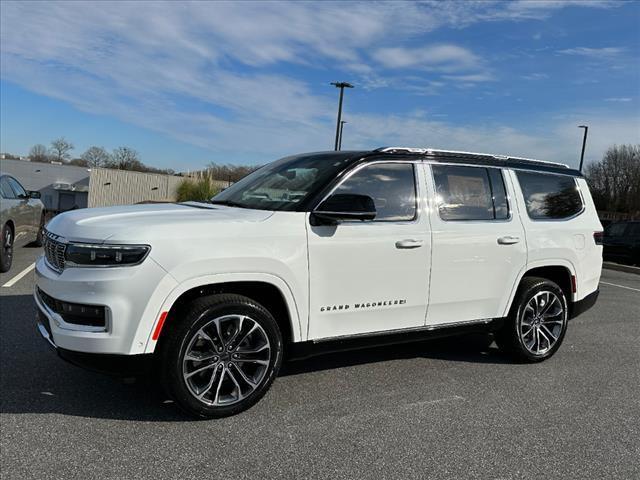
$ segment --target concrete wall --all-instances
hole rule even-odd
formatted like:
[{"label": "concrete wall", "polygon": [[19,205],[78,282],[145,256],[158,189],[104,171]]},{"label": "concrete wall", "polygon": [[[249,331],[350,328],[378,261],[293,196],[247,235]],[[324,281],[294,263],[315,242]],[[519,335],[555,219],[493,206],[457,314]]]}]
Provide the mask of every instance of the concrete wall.
[{"label": "concrete wall", "polygon": [[1,159],[0,164],[0,171],[14,177],[28,190],[39,191],[46,209],[50,211],[59,211],[74,208],[82,208],[87,207],[89,185],[90,169],[82,167],[33,162],[21,160],[15,160]]},{"label": "concrete wall", "polygon": [[148,201],[167,201],[171,202],[176,200],[176,190],[183,178],[178,176],[99,168],[94,168],[91,172],[89,187],[88,207],[92,207],[133,204]]}]

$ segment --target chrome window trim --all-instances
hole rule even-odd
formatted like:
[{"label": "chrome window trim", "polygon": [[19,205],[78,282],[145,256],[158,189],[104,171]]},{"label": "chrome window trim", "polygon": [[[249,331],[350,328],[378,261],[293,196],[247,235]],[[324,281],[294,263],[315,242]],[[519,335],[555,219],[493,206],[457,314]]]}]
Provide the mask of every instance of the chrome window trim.
[{"label": "chrome window trim", "polygon": [[[561,218],[545,218],[537,219],[531,217],[528,210],[521,183],[516,171],[516,178],[524,204],[524,208],[526,212],[527,217],[530,221],[538,223],[543,222],[562,222],[574,219],[583,214],[586,210],[586,204],[582,190],[575,176],[570,176],[572,177],[580,198],[582,207],[580,211],[570,216]],[[559,174],[548,172],[527,171],[526,169],[517,169],[529,173],[543,175],[562,176]]]},{"label": "chrome window trim", "polygon": [[[505,195],[507,202],[508,210],[509,214],[507,218],[503,219],[470,219],[448,220],[441,217],[439,205],[435,203],[435,210],[437,211],[438,217],[442,222],[452,223],[510,223],[513,219],[512,200],[508,190],[505,178],[504,171],[507,168],[495,166],[471,165],[453,163],[435,162],[424,162],[432,165],[441,166],[457,166],[488,169],[490,168],[499,170],[502,178],[505,191]],[[435,195],[437,197],[437,186],[434,175],[433,168],[430,166],[429,168]],[[494,201],[494,199],[492,195],[492,205]],[[489,183],[492,180],[488,177]],[[434,203],[436,202],[437,198],[434,199]]]},{"label": "chrome window trim", "polygon": [[410,224],[417,223],[420,219],[420,204],[422,199],[420,194],[418,170],[415,165],[423,163],[421,159],[411,160],[405,160],[381,159],[368,162],[363,162],[355,167],[344,176],[340,182],[333,186],[329,192],[308,212],[312,215],[319,206],[337,190],[344,182],[348,180],[356,173],[362,169],[375,164],[411,164],[413,168],[415,199],[415,211],[414,218],[410,220],[365,220],[343,221],[339,224],[369,224],[373,223],[384,224]]}]

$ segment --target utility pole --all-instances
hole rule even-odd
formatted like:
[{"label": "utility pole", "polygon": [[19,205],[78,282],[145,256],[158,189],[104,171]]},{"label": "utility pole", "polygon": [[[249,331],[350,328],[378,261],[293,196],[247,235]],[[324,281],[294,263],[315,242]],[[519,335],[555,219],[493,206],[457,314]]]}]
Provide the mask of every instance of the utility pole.
[{"label": "utility pole", "polygon": [[335,143],[334,150],[337,151],[339,150],[339,145],[341,124],[342,108],[343,100],[344,88],[354,88],[354,86],[347,82],[333,82],[330,84],[340,89],[338,111],[336,128]]},{"label": "utility pole", "polygon": [[343,135],[344,124],[349,123],[346,121],[342,121],[344,120],[340,121],[340,129],[338,146],[337,151],[341,150],[342,141]]},{"label": "utility pole", "polygon": [[588,126],[586,125],[581,125],[577,127],[580,128],[584,129],[584,133],[583,138],[582,147],[580,159],[579,171],[582,172],[583,163],[584,159],[584,156],[586,145],[588,130]]}]

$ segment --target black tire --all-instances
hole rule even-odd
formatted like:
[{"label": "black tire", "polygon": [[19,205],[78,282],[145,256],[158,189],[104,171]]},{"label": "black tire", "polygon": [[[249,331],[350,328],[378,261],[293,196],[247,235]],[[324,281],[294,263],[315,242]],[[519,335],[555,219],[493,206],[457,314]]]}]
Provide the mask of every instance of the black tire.
[{"label": "black tire", "polygon": [[[219,418],[234,415],[251,407],[263,397],[276,377],[281,366],[283,354],[282,336],[277,323],[269,312],[258,303],[249,298],[234,294],[216,294],[194,300],[179,313],[166,320],[165,329],[158,345],[161,381],[166,391],[176,404],[191,415],[202,418]],[[207,393],[204,399],[198,399],[193,385],[184,377],[188,363],[192,362],[194,371],[207,364],[194,362],[185,358],[186,353],[194,354],[192,348],[200,342],[205,346],[212,339],[209,355],[216,355],[216,344],[225,345],[216,363],[208,357],[207,361],[215,366],[210,380],[204,379],[212,385],[217,382],[216,375],[222,375],[222,389],[238,387],[234,402],[228,405],[212,404],[212,400],[218,403],[218,393]],[[259,366],[260,372],[253,377],[255,385],[250,393],[242,393],[238,380],[244,388],[252,388],[252,383],[244,382],[237,369],[239,365],[245,365],[242,360],[235,360],[242,352],[243,341],[238,341],[252,324],[256,333],[247,335],[247,342],[256,335],[266,338],[268,346],[268,360],[262,357],[267,365]],[[243,317],[246,325],[231,331],[222,327],[218,338],[214,336],[218,331],[215,326],[214,319],[224,319],[235,316]],[[197,334],[206,330],[205,337]],[[230,383],[233,375],[234,384]],[[201,375],[209,374],[208,370]]]},{"label": "black tire", "polygon": [[[550,358],[558,349],[562,343],[566,332],[568,320],[568,305],[563,291],[557,284],[545,278],[533,277],[525,277],[522,281],[515,296],[510,312],[502,329],[495,334],[495,341],[500,349],[510,354],[517,360],[523,362],[539,362]],[[543,302],[534,308],[530,305]],[[545,315],[545,304],[547,313]]]},{"label": "black tire", "polygon": [[4,273],[9,271],[11,267],[12,263],[13,255],[13,247],[14,233],[12,228],[9,224],[5,224],[2,228],[1,236],[0,241],[0,272]]},{"label": "black tire", "polygon": [[44,242],[44,234],[45,220],[45,216],[44,211],[41,215],[41,219],[40,220],[38,233],[35,241],[34,241],[33,245],[37,247],[42,247]]}]

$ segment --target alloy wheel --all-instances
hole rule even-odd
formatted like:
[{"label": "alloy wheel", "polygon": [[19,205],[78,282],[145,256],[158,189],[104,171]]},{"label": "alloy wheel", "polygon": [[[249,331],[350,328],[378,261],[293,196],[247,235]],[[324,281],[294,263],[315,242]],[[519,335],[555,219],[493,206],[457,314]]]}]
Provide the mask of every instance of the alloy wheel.
[{"label": "alloy wheel", "polygon": [[247,316],[241,315],[225,315],[209,321],[194,334],[188,342],[182,361],[183,379],[191,394],[200,401],[209,406],[229,406],[241,401],[258,388],[267,373],[271,357],[271,346],[266,332],[259,323]]},{"label": "alloy wheel", "polygon": [[552,349],[559,339],[567,319],[567,314],[564,304],[555,292],[544,290],[535,294],[527,303],[520,316],[518,324],[518,333],[522,343],[529,352],[534,355],[544,355]]}]

